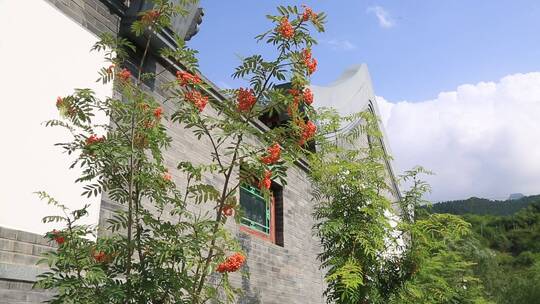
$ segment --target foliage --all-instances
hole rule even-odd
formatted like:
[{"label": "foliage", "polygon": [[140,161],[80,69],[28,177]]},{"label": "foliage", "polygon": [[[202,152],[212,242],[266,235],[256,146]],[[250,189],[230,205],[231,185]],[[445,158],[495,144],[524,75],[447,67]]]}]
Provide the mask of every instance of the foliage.
[{"label": "foliage", "polygon": [[462,217],[471,224],[475,235],[479,241],[479,245],[487,254],[477,256],[477,266],[475,272],[484,283],[485,290],[488,297],[497,303],[536,303],[539,296],[540,252],[539,242],[540,238],[540,203],[534,203],[511,216],[467,215]]},{"label": "foliage", "polygon": [[[310,75],[314,70],[309,48],[315,42],[309,33],[309,23],[318,31],[323,31],[324,14],[305,13],[294,7],[278,7],[279,14],[268,18],[275,24],[274,28],[259,37],[277,49],[277,59],[267,60],[257,55],[247,57],[232,76],[245,78],[252,87],[225,92],[232,99],[218,102],[212,99],[208,85],[203,82],[197,70],[196,51],[190,49],[177,37],[178,49],[165,49],[160,54],[185,64],[185,69],[177,72],[177,79],[163,85],[167,108],[145,89],[144,82],[158,79],[159,74],[145,72],[151,37],[170,24],[170,18],[185,11],[165,0],[159,0],[132,25],[133,32],[148,41],[142,49],[126,39],[104,35],[92,50],[103,51],[110,66],[99,69],[99,81],[106,83],[113,81],[115,90],[121,98],[111,97],[101,101],[89,89],[77,89],[74,94],[58,98],[57,103],[61,118],[47,122],[47,126],[63,127],[73,135],[72,141],[57,144],[66,152],[77,156],[70,168],[81,167],[83,174],[76,181],[83,184],[83,197],[102,196],[119,207],[108,221],[107,232],[78,222],[86,214],[88,206],[72,212],[44,192],[38,193],[41,198],[61,209],[62,215],[45,217],[43,222],[57,222],[65,228],[46,234],[59,248],[55,251],[46,253],[40,263],[47,263],[50,270],[40,275],[36,286],[57,291],[50,303],[211,303],[233,302],[239,290],[230,286],[229,273],[240,269],[246,258],[236,241],[224,226],[237,206],[237,190],[241,183],[258,181],[267,196],[271,177],[285,182],[286,170],[303,152],[305,141],[311,140],[314,131],[308,120],[314,112],[307,100],[274,86],[276,81],[291,80],[293,89],[306,93]],[[179,162],[175,171],[168,167],[163,152],[170,147],[172,140],[163,122],[169,118],[170,123],[191,131],[194,137],[208,144],[211,149],[208,163],[194,163],[184,159]],[[263,133],[250,122],[261,114],[289,108],[289,122]],[[93,117],[98,113],[104,113],[110,120],[109,124],[96,124]],[[138,49],[143,56],[134,68],[129,53]],[[218,183],[208,183],[208,176],[219,179]],[[248,173],[237,177],[241,165]],[[290,24],[285,36],[282,26],[285,22]],[[310,60],[304,60],[309,50]]]},{"label": "foliage", "polygon": [[[370,298],[379,297],[377,290],[380,284],[379,273],[385,266],[384,255],[389,247],[386,239],[391,229],[386,213],[390,208],[390,202],[385,195],[389,189],[385,180],[384,151],[376,142],[370,147],[360,148],[358,142],[361,134],[378,135],[377,122],[372,115],[365,113],[343,118],[332,110],[320,111],[318,118],[321,134],[317,139],[318,151],[310,156],[311,176],[314,187],[314,198],[317,203],[314,215],[317,223],[314,227],[315,234],[320,238],[323,250],[319,257],[326,274],[327,286],[326,295],[329,303],[360,303]],[[357,129],[345,134],[339,132],[341,124],[362,119],[367,122],[357,126]]]},{"label": "foliage", "polygon": [[436,213],[450,213],[459,215],[472,226],[475,251],[470,251],[470,259],[476,264],[473,268],[475,276],[482,280],[485,297],[496,303],[521,304],[536,303],[540,295],[540,284],[538,280],[540,257],[540,196],[534,195],[506,201],[495,201],[477,198],[439,203],[425,208],[425,211]]},{"label": "foliage", "polygon": [[463,218],[472,224],[476,233],[484,243],[488,247],[495,250],[508,253],[514,256],[518,256],[523,252],[528,251],[540,253],[540,203],[535,203],[511,216],[492,216],[464,215]]},{"label": "foliage", "polygon": [[[385,165],[387,158],[380,144],[377,120],[367,112],[343,118],[331,111],[319,113],[318,120],[321,131],[316,154],[311,155],[310,160],[316,205],[315,216],[317,223],[314,227],[316,235],[321,239],[322,251],[319,258],[325,271],[328,285],[326,292],[328,303],[485,303],[480,282],[474,275],[471,254],[475,247],[469,224],[456,216],[447,214],[428,214],[420,206],[424,204],[423,195],[430,187],[418,178],[420,174],[429,172],[417,167],[403,175],[404,181],[412,184],[411,189],[405,192],[395,205],[400,206],[396,212],[389,199],[391,192]],[[347,122],[359,120],[364,121],[349,133],[341,132],[340,127]],[[360,135],[370,138],[368,147],[358,149]]]},{"label": "foliage", "polygon": [[429,215],[422,219],[417,219],[411,228],[411,244],[403,260],[404,266],[410,270],[410,276],[391,298],[390,303],[488,303],[483,295],[481,281],[474,275],[473,268],[475,264],[471,256],[476,249],[471,236],[468,223],[453,215],[445,214]]},{"label": "foliage", "polygon": [[401,210],[407,210],[397,229],[407,236],[408,241],[400,259],[406,274],[403,278],[402,285],[394,291],[390,298],[389,303],[489,303],[483,293],[481,281],[476,277],[474,272],[475,262],[480,250],[478,244],[472,235],[469,224],[457,216],[449,214],[429,214],[423,207],[427,202],[421,198],[430,188],[428,184],[418,178],[422,174],[432,174],[421,167],[417,167],[407,172],[402,176],[403,181],[411,184],[410,190],[405,191],[400,202]]},{"label": "foliage", "polygon": [[448,213],[458,215],[468,214],[487,215],[497,215],[502,216],[507,215],[511,215],[524,208],[536,202],[540,202],[540,195],[535,195],[533,196],[528,196],[513,200],[500,201],[496,200],[491,200],[480,198],[472,197],[468,199],[464,200],[441,202],[434,204],[429,207],[430,211],[436,213]]}]

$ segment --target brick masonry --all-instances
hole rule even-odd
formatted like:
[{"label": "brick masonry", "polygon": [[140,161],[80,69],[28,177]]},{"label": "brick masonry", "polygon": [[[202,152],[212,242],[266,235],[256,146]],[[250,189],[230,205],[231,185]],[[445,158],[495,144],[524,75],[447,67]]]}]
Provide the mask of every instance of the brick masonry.
[{"label": "brick masonry", "polygon": [[0,227],[0,304],[39,303],[49,298],[50,293],[42,290],[33,289],[32,287],[37,275],[47,269],[42,266],[38,267],[36,263],[43,252],[55,249],[48,241],[41,236],[36,234]]},{"label": "brick masonry", "polygon": [[[229,220],[228,225],[232,233],[237,236],[248,256],[248,261],[245,267],[250,276],[235,273],[232,277],[233,283],[244,288],[244,294],[237,303],[307,303],[314,304],[326,302],[322,294],[325,288],[322,271],[318,269],[316,257],[320,250],[318,243],[312,232],[313,219],[311,215],[313,211],[313,204],[310,198],[310,185],[305,171],[299,167],[289,169],[288,183],[283,189],[283,230],[284,246],[282,247],[240,231],[238,226]],[[39,303],[48,297],[49,293],[31,288],[36,274],[44,269],[34,266],[40,252],[53,248],[40,236],[20,231],[0,228],[0,303]],[[120,24],[120,18],[110,11],[103,2],[96,0],[45,0],[76,22],[96,35],[103,32],[118,33]],[[184,160],[200,163],[210,162],[210,144],[204,140],[197,140],[191,132],[177,125],[168,124],[169,135],[173,138],[172,146],[165,153],[166,164],[170,169],[175,168],[178,162]],[[99,220],[101,224],[119,207],[103,196]],[[173,79],[173,74],[165,71],[150,89],[156,99],[163,100],[163,93],[159,89],[159,84]],[[218,186],[224,181],[220,178],[213,176],[205,176],[207,181]],[[182,176],[171,170],[174,180],[182,187]],[[153,58],[157,72],[166,69]],[[167,115],[172,112],[172,104],[165,104],[164,108]]]}]

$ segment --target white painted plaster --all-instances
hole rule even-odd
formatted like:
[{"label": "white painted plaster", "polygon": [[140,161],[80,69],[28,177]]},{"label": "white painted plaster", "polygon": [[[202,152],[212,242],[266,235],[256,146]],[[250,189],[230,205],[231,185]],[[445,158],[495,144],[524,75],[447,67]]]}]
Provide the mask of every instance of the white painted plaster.
[{"label": "white painted plaster", "polygon": [[[70,157],[63,153],[54,143],[69,140],[70,136],[65,130],[58,128],[45,128],[41,123],[52,118],[60,118],[55,106],[57,96],[71,94],[74,88],[90,88],[96,91],[98,97],[111,96],[113,87],[96,83],[98,68],[105,65],[102,56],[96,53],[90,53],[90,48],[98,40],[95,36],[43,0],[0,1],[0,105],[0,226],[42,234],[55,226],[41,224],[41,218],[47,215],[56,214],[58,210],[40,201],[33,192],[40,190],[46,191],[71,208],[77,208],[88,202],[92,203],[90,215],[86,220],[87,223],[98,223],[99,198],[86,199],[79,196],[82,191],[81,184],[74,184],[74,180],[79,176],[79,170],[68,170]],[[100,122],[106,122],[106,117],[99,117]]]}]

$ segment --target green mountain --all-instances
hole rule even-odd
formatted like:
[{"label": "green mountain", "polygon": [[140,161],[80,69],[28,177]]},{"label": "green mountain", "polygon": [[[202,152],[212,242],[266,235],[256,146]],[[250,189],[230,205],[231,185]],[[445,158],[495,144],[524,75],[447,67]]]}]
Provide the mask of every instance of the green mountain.
[{"label": "green mountain", "polygon": [[513,193],[509,196],[508,200],[515,200],[520,199],[526,196],[521,193]]},{"label": "green mountain", "polygon": [[474,276],[483,284],[483,293],[490,303],[499,304],[540,304],[540,195],[527,196],[511,195],[512,200],[499,201],[473,197],[463,200],[442,202],[423,207],[428,211],[434,213],[449,213],[458,215],[471,224],[472,233],[459,250],[471,260]]},{"label": "green mountain", "polygon": [[498,200],[491,200],[482,198],[472,197],[468,199],[435,203],[431,207],[427,207],[434,213],[448,213],[458,215],[468,214],[487,215],[496,215],[500,216],[511,215],[535,202],[540,202],[540,195],[533,195],[531,196],[526,196],[516,199],[502,201]]},{"label": "green mountain", "polygon": [[[461,216],[471,224],[474,236],[478,243],[474,246],[473,255],[475,259],[475,275],[483,282],[485,294],[496,304],[540,304],[540,202],[535,202],[512,215],[501,216],[468,214]],[[535,196],[537,201],[539,196]]]}]

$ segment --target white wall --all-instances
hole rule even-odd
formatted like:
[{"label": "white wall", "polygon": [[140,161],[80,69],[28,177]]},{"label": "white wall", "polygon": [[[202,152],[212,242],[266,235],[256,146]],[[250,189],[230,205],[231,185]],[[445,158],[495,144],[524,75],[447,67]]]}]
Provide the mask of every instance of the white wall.
[{"label": "white wall", "polygon": [[[74,180],[79,176],[79,170],[67,170],[70,160],[54,143],[69,140],[69,135],[65,130],[58,128],[46,128],[41,124],[46,120],[59,117],[55,104],[57,96],[71,94],[74,88],[92,88],[99,97],[112,96],[112,86],[96,84],[98,68],[106,65],[99,54],[89,52],[90,48],[97,40],[95,36],[42,0],[0,0],[0,192],[0,226],[38,233],[43,233],[53,228],[41,223],[41,218],[46,215],[57,214],[57,210],[40,201],[33,192],[43,190],[70,207],[77,208],[88,202],[92,203],[91,213],[86,223],[98,223],[99,198],[86,199],[79,196],[82,191],[80,184],[74,184]],[[105,117],[100,117],[99,121],[106,122]]]}]

